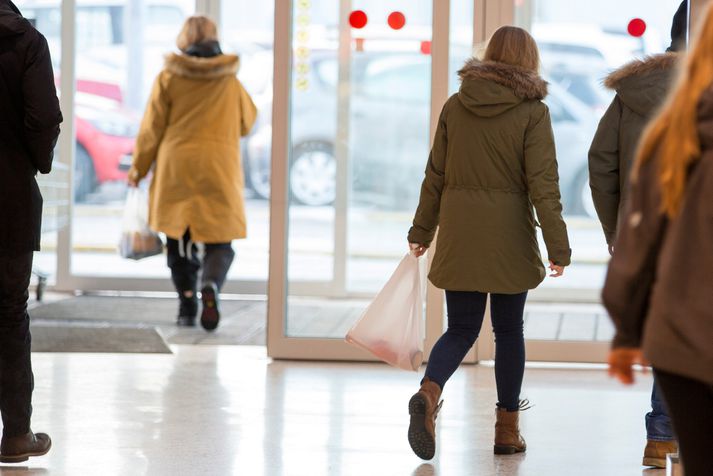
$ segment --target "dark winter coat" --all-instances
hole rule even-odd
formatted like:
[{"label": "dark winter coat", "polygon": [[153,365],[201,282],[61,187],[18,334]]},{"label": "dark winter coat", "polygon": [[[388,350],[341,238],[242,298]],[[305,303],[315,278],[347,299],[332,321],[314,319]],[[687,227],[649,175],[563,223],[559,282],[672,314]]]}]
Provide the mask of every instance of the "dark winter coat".
[{"label": "dark winter coat", "polygon": [[7,0],[0,0],[0,253],[17,253],[39,250],[42,208],[42,198],[35,179],[37,172],[50,173],[54,148],[59,132],[59,125],[62,120],[55,88],[52,66],[46,39],[21,17],[16,7]]},{"label": "dark winter coat", "polygon": [[501,63],[479,61],[472,59],[460,72],[462,84],[459,92],[448,100],[441,113],[421,192],[420,201],[408,238],[409,242],[429,245],[439,227],[438,245],[429,277],[434,285],[442,289],[516,294],[537,287],[546,276],[539,250],[533,204],[540,221],[550,260],[559,265],[569,265],[571,253],[560,200],[558,169],[549,110],[542,100],[547,94],[547,83],[533,72]]},{"label": "dark winter coat", "polygon": [[630,192],[630,204],[617,239],[603,293],[604,304],[615,322],[617,330],[613,345],[617,347],[642,347],[645,355],[656,368],[713,385],[713,308],[711,304],[711,292],[713,288],[713,142],[713,87],[702,96],[698,113],[698,127],[703,156],[691,167],[681,211],[674,219],[668,221],[661,211],[661,198],[657,160],[650,160],[642,169]]},{"label": "dark winter coat", "polygon": [[605,81],[605,87],[616,91],[616,96],[601,120],[589,152],[590,185],[595,206],[608,244],[613,245],[618,225],[618,221],[627,201],[627,193],[630,170],[634,161],[639,141],[646,126],[665,99],[671,85],[679,55],[675,53],[666,53],[631,62],[607,77]]}]

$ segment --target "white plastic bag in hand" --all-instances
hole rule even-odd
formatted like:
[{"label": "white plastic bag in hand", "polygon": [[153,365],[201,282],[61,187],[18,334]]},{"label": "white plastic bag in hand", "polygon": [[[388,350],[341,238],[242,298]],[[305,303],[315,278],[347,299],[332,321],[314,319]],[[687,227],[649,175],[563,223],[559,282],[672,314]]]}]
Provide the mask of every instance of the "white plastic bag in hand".
[{"label": "white plastic bag in hand", "polygon": [[129,188],[127,195],[122,225],[122,232],[119,247],[120,254],[124,258],[137,260],[163,253],[163,243],[159,235],[154,232],[149,228],[148,221],[148,195],[145,190],[137,188]]},{"label": "white plastic bag in hand", "polygon": [[346,341],[368,351],[386,363],[405,370],[418,371],[423,359],[423,297],[423,282],[418,258],[408,253],[402,260],[391,277],[346,336]]}]

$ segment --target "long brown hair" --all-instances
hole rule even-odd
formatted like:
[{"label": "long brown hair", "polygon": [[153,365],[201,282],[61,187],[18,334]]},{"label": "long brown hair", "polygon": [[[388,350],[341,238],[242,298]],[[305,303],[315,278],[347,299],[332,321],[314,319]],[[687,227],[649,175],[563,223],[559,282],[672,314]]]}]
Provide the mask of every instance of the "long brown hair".
[{"label": "long brown hair", "polygon": [[510,26],[503,26],[495,32],[489,42],[483,59],[487,61],[495,61],[521,67],[528,70],[536,72],[539,70],[540,62],[539,53],[536,42],[528,32],[521,28]]},{"label": "long brown hair", "polygon": [[682,206],[689,166],[701,158],[701,146],[697,126],[697,110],[701,95],[713,84],[713,4],[707,8],[703,23],[698,24],[698,31],[691,44],[691,48],[677,82],[656,119],[648,126],[639,148],[634,178],[636,179],[640,166],[658,156],[660,161],[658,175],[662,193],[662,211],[670,217],[675,217]]}]

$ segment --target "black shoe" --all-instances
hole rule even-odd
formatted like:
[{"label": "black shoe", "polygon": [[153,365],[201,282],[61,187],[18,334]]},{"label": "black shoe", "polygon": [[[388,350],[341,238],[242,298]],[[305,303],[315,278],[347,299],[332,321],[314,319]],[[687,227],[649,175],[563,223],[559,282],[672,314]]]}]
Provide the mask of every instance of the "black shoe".
[{"label": "black shoe", "polygon": [[201,297],[203,306],[201,316],[201,326],[208,331],[212,331],[217,328],[220,318],[220,314],[218,304],[218,293],[217,286],[213,283],[209,283],[204,285],[201,291]]},{"label": "black shoe", "polygon": [[179,297],[179,311],[177,319],[177,326],[182,327],[194,327],[195,325],[196,317],[198,313],[198,300],[195,294],[189,298],[181,294]]}]

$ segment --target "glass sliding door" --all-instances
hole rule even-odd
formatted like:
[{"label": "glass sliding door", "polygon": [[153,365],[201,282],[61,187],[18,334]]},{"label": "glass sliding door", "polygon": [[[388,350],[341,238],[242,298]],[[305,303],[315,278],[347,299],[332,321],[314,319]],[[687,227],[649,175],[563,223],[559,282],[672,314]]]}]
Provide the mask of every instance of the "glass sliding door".
[{"label": "glass sliding door", "polygon": [[[289,140],[285,145],[287,162],[273,172],[285,175],[272,182],[286,185],[284,197],[285,214],[284,267],[272,265],[271,289],[280,289],[276,280],[284,279],[282,303],[272,294],[269,326],[280,328],[271,333],[269,352],[274,356],[293,357],[360,358],[367,356],[342,342],[345,334],[390,276],[408,249],[406,238],[417,202],[430,145],[433,26],[433,7],[439,3],[428,0],[397,0],[384,2],[373,0],[312,1],[294,0],[289,11],[291,66],[288,84],[281,85],[289,95]],[[447,43],[447,24],[442,33]]]},{"label": "glass sliding door", "polygon": [[112,3],[76,0],[76,95],[75,99],[76,147],[74,160],[71,275],[110,278],[169,278],[164,256],[159,255],[136,262],[122,259],[116,250],[121,230],[123,206],[126,193],[126,174],[131,163],[134,144],[145,105],[154,80],[163,66],[163,55],[176,50],[175,40],[185,18],[194,12],[193,0],[156,1],[152,0],[124,0]]},{"label": "glass sliding door", "polygon": [[546,279],[541,288],[534,292],[526,309],[525,332],[530,360],[603,361],[614,330],[599,300],[609,258],[608,248],[595,210],[589,185],[588,164],[588,151],[599,121],[613,99],[613,92],[603,87],[603,79],[613,70],[634,59],[664,52],[670,43],[669,34],[673,15],[681,2],[677,0],[635,0],[624,2],[605,0],[594,3],[585,2],[574,9],[567,0],[515,0],[515,24],[530,30],[538,43],[542,59],[542,74],[550,84],[547,102],[552,119],[558,156],[561,192],[573,253],[573,262],[561,279]]}]

